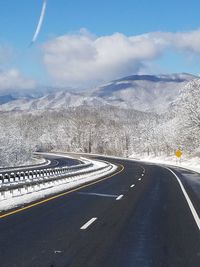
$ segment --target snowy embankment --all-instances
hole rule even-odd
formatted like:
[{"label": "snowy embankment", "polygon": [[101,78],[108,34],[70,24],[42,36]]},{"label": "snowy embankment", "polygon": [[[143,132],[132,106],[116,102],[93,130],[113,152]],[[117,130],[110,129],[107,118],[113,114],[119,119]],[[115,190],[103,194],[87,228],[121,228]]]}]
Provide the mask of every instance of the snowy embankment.
[{"label": "snowy embankment", "polygon": [[110,175],[116,171],[118,167],[115,165],[105,162],[94,160],[82,159],[83,162],[93,164],[88,167],[81,170],[75,170],[70,171],[67,175],[58,177],[52,181],[44,180],[44,183],[40,183],[33,185],[28,185],[21,188],[17,188],[13,190],[11,189],[4,191],[0,192],[0,212],[3,212],[35,201],[43,199],[54,194],[60,193],[80,186],[99,179],[108,175]]},{"label": "snowy embankment", "polygon": [[[200,158],[196,157],[197,158],[186,158],[184,157],[180,160],[178,159],[174,156],[165,156],[155,157],[151,156],[145,157],[141,157],[137,156],[137,158],[140,158],[141,162],[142,161],[153,163],[169,165],[177,167],[179,167],[187,169],[200,173]],[[129,158],[135,158],[136,156],[134,155],[133,155]]]}]

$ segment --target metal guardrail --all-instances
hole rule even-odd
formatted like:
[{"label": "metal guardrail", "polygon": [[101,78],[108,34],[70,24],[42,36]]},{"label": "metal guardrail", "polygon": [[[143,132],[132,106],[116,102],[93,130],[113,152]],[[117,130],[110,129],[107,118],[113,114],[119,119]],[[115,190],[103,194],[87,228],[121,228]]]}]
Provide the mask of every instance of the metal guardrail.
[{"label": "metal guardrail", "polygon": [[93,164],[91,163],[85,163],[87,164],[83,164],[67,167],[63,167],[47,168],[36,170],[23,171],[15,173],[14,172],[2,174],[0,174],[0,191],[2,186],[9,183],[10,184],[22,181],[29,181],[35,179],[52,177],[50,176],[54,175],[67,174],[69,171],[74,170],[79,170],[84,168],[93,166]]},{"label": "metal guardrail", "polygon": [[38,186],[42,190],[41,186],[45,189],[50,187],[51,182],[54,187],[53,183],[63,180],[63,183],[70,182],[70,178],[76,178],[81,175],[100,172],[100,171],[105,172],[113,168],[111,164],[95,169],[86,169],[94,165],[92,163],[88,163],[84,164],[78,165],[77,166],[57,168],[31,171],[23,172],[19,175],[13,175],[11,174],[8,178],[5,173],[2,183],[2,178],[0,175],[0,196],[4,198],[7,193],[13,194],[15,190],[18,190],[20,194],[24,188],[27,194],[30,188],[34,191],[34,189],[38,190]]}]

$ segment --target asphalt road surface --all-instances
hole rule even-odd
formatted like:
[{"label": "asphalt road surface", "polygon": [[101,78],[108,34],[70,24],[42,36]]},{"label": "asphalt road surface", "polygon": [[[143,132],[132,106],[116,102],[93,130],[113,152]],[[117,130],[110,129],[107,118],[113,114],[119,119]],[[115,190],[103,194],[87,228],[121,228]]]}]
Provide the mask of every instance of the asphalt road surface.
[{"label": "asphalt road surface", "polygon": [[[169,267],[200,267],[200,232],[198,224],[198,220],[200,213],[200,203],[199,196],[185,179],[180,170],[174,170],[174,173],[167,169],[159,166],[146,164],[142,162],[134,162],[113,159],[109,161],[119,164],[118,173],[96,183],[77,189],[72,192],[42,204],[6,217],[0,219],[0,267],[77,267],[81,266],[86,267]],[[177,176],[181,182],[177,181]]]}]

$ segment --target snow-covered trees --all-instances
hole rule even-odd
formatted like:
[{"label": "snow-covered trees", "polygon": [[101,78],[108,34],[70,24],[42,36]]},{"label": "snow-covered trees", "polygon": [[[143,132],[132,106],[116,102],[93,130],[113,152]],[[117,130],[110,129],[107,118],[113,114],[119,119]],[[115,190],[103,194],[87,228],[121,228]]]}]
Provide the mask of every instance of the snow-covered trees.
[{"label": "snow-covered trees", "polygon": [[180,92],[180,95],[176,102],[175,112],[176,112],[175,116],[177,119],[177,133],[176,138],[181,146],[189,153],[193,153],[200,145],[200,78],[188,83]]},{"label": "snow-covered trees", "polygon": [[60,150],[61,151],[88,152],[117,155],[120,156],[128,156],[132,154],[161,156],[161,154],[168,155],[173,154],[175,150],[179,147],[183,148],[185,154],[190,154],[200,150],[200,80],[194,80],[181,90],[179,97],[166,114],[147,113],[133,110],[121,109],[110,106],[100,106],[93,108],[87,106],[83,106],[55,111],[38,111],[33,113],[15,112],[0,113],[0,166],[4,166],[15,165],[29,162],[34,151]]}]

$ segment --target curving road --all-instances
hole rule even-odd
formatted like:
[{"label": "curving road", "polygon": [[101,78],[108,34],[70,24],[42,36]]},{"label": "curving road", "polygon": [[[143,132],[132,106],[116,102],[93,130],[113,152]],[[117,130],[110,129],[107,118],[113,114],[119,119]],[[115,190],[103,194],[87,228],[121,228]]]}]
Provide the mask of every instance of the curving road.
[{"label": "curving road", "polygon": [[[190,176],[192,173],[177,169],[172,171],[163,167],[144,163],[113,159],[105,159],[119,165],[119,169],[115,175],[106,177],[98,182],[80,188],[45,203],[3,218],[0,217],[0,267],[7,267],[36,267],[76,267],[80,266],[87,267],[111,266],[120,267],[200,267],[200,238],[198,224],[198,218],[200,214],[200,201],[198,193],[187,178],[188,172]],[[197,215],[197,222],[177,178],[179,179]]]}]

